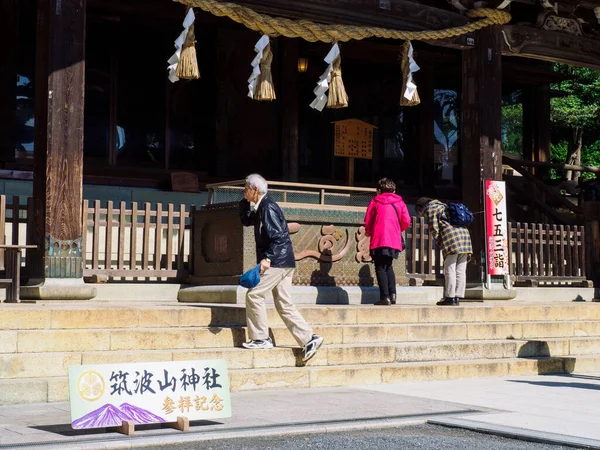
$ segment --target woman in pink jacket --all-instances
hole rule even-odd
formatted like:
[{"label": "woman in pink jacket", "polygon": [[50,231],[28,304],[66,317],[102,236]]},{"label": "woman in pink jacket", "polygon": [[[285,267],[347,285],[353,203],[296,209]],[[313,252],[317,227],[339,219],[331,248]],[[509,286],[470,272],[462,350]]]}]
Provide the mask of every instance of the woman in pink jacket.
[{"label": "woman in pink jacket", "polygon": [[396,281],[392,266],[393,260],[398,258],[399,253],[403,250],[401,233],[409,227],[411,220],[406,205],[401,197],[395,193],[396,185],[391,179],[383,178],[378,183],[377,195],[371,201],[368,206],[365,218],[365,228],[367,236],[370,236],[370,254],[374,261],[376,275],[380,291],[380,300],[374,305],[387,305],[396,304]]}]

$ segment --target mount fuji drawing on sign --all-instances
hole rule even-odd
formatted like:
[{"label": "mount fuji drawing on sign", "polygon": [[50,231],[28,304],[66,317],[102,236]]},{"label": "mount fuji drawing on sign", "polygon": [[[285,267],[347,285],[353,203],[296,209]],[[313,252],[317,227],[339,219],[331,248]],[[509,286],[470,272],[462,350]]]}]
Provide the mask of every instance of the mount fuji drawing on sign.
[{"label": "mount fuji drawing on sign", "polygon": [[72,422],[72,427],[76,429],[99,428],[120,426],[124,420],[129,420],[137,424],[165,423],[166,421],[162,418],[145,409],[137,407],[127,403],[123,403],[118,407],[111,404],[106,404]]}]

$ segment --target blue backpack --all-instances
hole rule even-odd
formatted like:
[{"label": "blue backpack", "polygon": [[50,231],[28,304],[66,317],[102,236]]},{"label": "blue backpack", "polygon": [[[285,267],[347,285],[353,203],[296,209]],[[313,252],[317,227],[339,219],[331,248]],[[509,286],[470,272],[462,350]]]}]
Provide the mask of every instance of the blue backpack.
[{"label": "blue backpack", "polygon": [[462,227],[466,227],[472,222],[474,217],[471,211],[462,203],[454,203],[450,202],[447,204],[448,208],[449,221],[453,226]]}]

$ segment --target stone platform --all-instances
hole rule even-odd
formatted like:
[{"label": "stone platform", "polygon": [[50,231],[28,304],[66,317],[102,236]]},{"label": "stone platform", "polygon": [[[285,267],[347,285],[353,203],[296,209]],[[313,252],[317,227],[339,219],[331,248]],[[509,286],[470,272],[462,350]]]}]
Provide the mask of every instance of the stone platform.
[{"label": "stone platform", "polygon": [[477,377],[580,372],[600,372],[600,304],[591,302],[489,301],[465,304],[459,307],[437,307],[406,299],[396,306],[380,307],[369,305],[299,305],[299,310],[326,343],[306,366],[300,359],[301,352],[273,307],[268,307],[268,318],[276,348],[269,350],[248,350],[240,347],[247,338],[244,308],[238,305],[205,305],[168,302],[123,303],[85,302],[46,302],[34,304],[0,304],[0,404],[68,401],[67,367],[71,365],[206,359],[226,359],[230,370],[232,391],[263,389],[320,387]]}]

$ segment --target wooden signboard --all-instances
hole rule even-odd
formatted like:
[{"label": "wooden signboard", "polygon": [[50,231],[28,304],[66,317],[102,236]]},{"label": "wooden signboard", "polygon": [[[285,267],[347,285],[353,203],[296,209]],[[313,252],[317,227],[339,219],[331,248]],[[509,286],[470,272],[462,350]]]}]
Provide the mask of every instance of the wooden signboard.
[{"label": "wooden signboard", "polygon": [[348,158],[347,171],[347,178],[349,186],[354,184],[354,158],[368,159],[372,159],[373,135],[373,131],[376,127],[368,123],[358,119],[348,119],[334,122],[335,127],[334,134],[334,156],[344,157]]},{"label": "wooden signboard", "polygon": [[368,159],[372,159],[373,133],[374,126],[366,122],[356,119],[349,119],[335,122],[334,156]]},{"label": "wooden signboard", "polygon": [[116,427],[118,431],[131,435],[136,424],[142,425],[157,423],[171,424],[182,431],[187,429],[190,420],[212,420],[216,418],[232,417],[227,365],[225,360],[196,360],[140,363],[105,364],[74,366],[68,367],[72,425],[73,429]]}]

